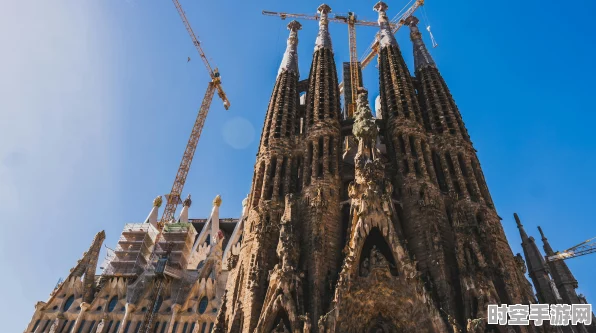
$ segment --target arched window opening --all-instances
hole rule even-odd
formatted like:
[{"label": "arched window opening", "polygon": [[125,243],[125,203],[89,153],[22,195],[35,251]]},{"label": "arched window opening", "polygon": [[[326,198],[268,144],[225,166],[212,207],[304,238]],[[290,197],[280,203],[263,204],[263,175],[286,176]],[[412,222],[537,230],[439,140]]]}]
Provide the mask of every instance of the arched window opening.
[{"label": "arched window opening", "polygon": [[257,206],[259,201],[261,197],[261,193],[263,184],[263,180],[265,168],[265,165],[262,161],[259,167],[258,176],[255,182],[255,186],[253,190],[253,200],[252,204],[253,208]]},{"label": "arched window opening", "polygon": [[167,321],[166,321],[162,323],[162,327],[160,333],[165,333],[166,329],[168,325]]},{"label": "arched window opening", "polygon": [[141,321],[138,321],[136,326],[135,329],[134,333],[139,333],[140,328],[141,324]]},{"label": "arched window opening", "polygon": [[214,323],[212,322],[209,327],[209,332],[212,332],[214,325]]},{"label": "arched window opening", "polygon": [[203,296],[200,301],[199,304],[198,308],[198,312],[201,314],[205,313],[206,310],[209,302],[207,297],[205,296]]},{"label": "arched window opening", "polygon": [[59,332],[60,333],[61,333],[65,332],[65,328],[66,328],[69,322],[69,320],[65,320]]},{"label": "arched window opening", "polygon": [[308,143],[307,154],[306,168],[305,177],[305,181],[306,185],[310,185],[311,180],[311,176],[313,159],[313,145],[312,141]]},{"label": "arched window opening", "polygon": [[66,312],[72,305],[74,301],[74,295],[72,295],[68,297],[63,307],[63,311]]},{"label": "arched window opening", "polygon": [[457,155],[458,163],[466,184],[466,188],[472,200],[476,202],[478,201],[478,198],[473,190],[471,181],[470,177],[471,178],[466,165],[465,160],[462,153],[458,153]]},{"label": "arched window opening", "polygon": [[77,331],[77,333],[82,333],[85,325],[86,323],[86,321],[84,320],[82,320],[80,325]]},{"label": "arched window opening", "polygon": [[280,180],[279,187],[280,185],[279,192],[279,197],[280,199],[284,197],[285,195],[285,186],[286,182],[285,180],[286,176],[286,172],[288,161],[288,160],[287,156],[284,156],[283,159],[280,172]]},{"label": "arched window opening", "polygon": [[462,190],[458,181],[454,165],[450,155],[447,151],[444,156],[448,167],[449,172],[451,176],[453,186],[458,196],[462,196],[463,194]]},{"label": "arched window opening", "polygon": [[487,204],[492,204],[491,199],[490,201],[490,196],[486,187],[483,176],[478,165],[475,162],[473,158],[471,161],[472,171],[473,171],[476,182],[483,198]]},{"label": "arched window opening", "polygon": [[359,268],[360,270],[360,276],[366,277],[374,270],[380,268],[389,269],[390,273],[394,276],[398,275],[397,267],[395,261],[392,251],[378,227],[373,227],[364,243],[360,256]]},{"label": "arched window opening", "polygon": [[182,333],[187,333],[188,323],[184,323]]},{"label": "arched window opening", "polygon": [[31,332],[35,332],[40,323],[41,320],[37,319],[39,320],[36,320],[36,321],[31,331]]},{"label": "arched window opening", "polygon": [[478,212],[476,215],[476,220],[477,224],[481,224],[483,222],[483,218],[481,212]]},{"label": "arched window opening", "polygon": [[448,192],[448,189],[445,176],[441,162],[440,158],[437,153],[433,150],[432,155],[433,165],[439,187],[442,192]]},{"label": "arched window opening", "polygon": [[132,323],[131,321],[128,321],[125,327],[124,332],[124,333],[128,333],[130,327]]},{"label": "arched window opening", "polygon": [[205,322],[202,324],[201,333],[205,333],[206,331],[206,329],[207,323]]},{"label": "arched window opening", "polygon": [[418,160],[418,154],[416,148],[416,144],[415,140],[413,136],[409,136],[410,150],[413,158],[415,171],[416,172],[416,176],[419,177],[422,175],[421,169]]},{"label": "arched window opening", "polygon": [[178,322],[174,322],[173,329],[172,328],[172,333],[176,333],[177,331],[178,326]]},{"label": "arched window opening", "polygon": [[200,261],[197,267],[197,270],[200,270],[204,265],[204,260],[203,260],[201,261]]},{"label": "arched window opening", "polygon": [[206,237],[206,239],[205,243],[208,245],[210,245],[211,241],[211,236],[209,233]]},{"label": "arched window opening", "polygon": [[277,163],[277,159],[278,158],[274,157],[271,159],[271,163],[268,170],[268,176],[266,182],[266,191],[265,195],[264,200],[271,200],[273,194],[274,182],[274,178],[276,173]]},{"label": "arched window opening", "polygon": [[328,169],[330,174],[333,175],[335,174],[335,169],[333,163],[334,161],[333,156],[335,141],[334,143],[334,138],[332,135],[329,139],[328,156],[329,156],[328,161]]},{"label": "arched window opening", "polygon": [[118,332],[119,327],[121,322],[119,321],[117,321],[113,332]]},{"label": "arched window opening", "polygon": [[324,169],[323,165],[324,147],[324,138],[319,136],[318,145],[317,168],[317,176],[318,178],[323,177]]},{"label": "arched window opening", "polygon": [[156,321],[154,328],[153,333],[158,333],[159,324],[161,323],[157,322]]},{"label": "arched window opening", "polygon": [[189,332],[190,333],[194,333],[195,323],[194,321],[191,325]]},{"label": "arched window opening", "polygon": [[278,312],[275,319],[272,323],[272,327],[267,331],[282,331],[280,330],[276,330],[276,328],[283,328],[285,327],[288,331],[292,331],[291,323],[289,319],[289,317],[285,310],[286,309],[281,308]]},{"label": "arched window opening", "polygon": [[106,331],[106,332],[110,332],[113,324],[113,321],[109,321]]},{"label": "arched window opening", "polygon": [[118,298],[117,296],[113,296],[109,302],[108,305],[107,310],[108,312],[112,312],[115,308],[117,304],[118,300]]},{"label": "arched window opening", "polygon": [[[94,321],[96,320],[92,321],[89,327],[88,333],[91,333],[95,327],[96,321]],[[45,327],[44,330],[45,332]]]}]

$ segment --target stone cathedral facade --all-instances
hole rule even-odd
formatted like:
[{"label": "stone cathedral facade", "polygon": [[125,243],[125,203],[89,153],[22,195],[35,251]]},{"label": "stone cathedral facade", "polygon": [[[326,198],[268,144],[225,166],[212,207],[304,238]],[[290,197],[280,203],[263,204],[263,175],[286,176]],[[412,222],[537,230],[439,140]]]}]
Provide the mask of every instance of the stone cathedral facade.
[{"label": "stone cathedral facade", "polygon": [[[319,31],[315,41],[311,67],[306,80],[299,76],[297,46],[300,23],[292,20],[287,46],[270,99],[256,161],[244,228],[242,247],[234,263],[213,332],[320,332],[554,332],[560,330],[547,326],[499,326],[487,324],[487,304],[531,304],[537,302],[532,287],[526,278],[524,261],[512,253],[486,184],[477,155],[458,109],[443,78],[423,42],[414,16],[406,20],[414,48],[415,76],[411,75],[388,22],[386,3],[380,2],[373,7],[379,14],[379,64],[380,106],[373,118],[365,88],[358,91],[357,107],[353,117],[342,117],[337,72],[327,18],[331,9],[325,5],[319,7]],[[585,331],[582,326],[572,330]]]},{"label": "stone cathedral facade", "polygon": [[[546,263],[534,240],[528,236],[516,214],[526,260],[512,253],[494,206],[474,148],[454,99],[422,40],[415,16],[407,19],[414,51],[414,77],[407,67],[387,19],[387,5],[381,1],[373,7],[378,12],[379,38],[378,60],[380,93],[374,116],[366,89],[347,86],[347,94],[357,93],[357,104],[353,114],[341,111],[338,74],[328,24],[329,5],[320,5],[319,31],[315,41],[311,67],[306,79],[301,79],[298,67],[298,33],[302,26],[294,20],[288,26],[290,33],[265,117],[250,194],[243,202],[240,219],[219,219],[220,196],[216,198],[209,219],[188,219],[189,199],[185,200],[179,219],[162,225],[157,222],[161,198],[157,198],[146,222],[126,225],[100,276],[94,275],[105,233],[98,233],[89,249],[45,302],[38,302],[26,333],[271,333],[386,333],[409,332],[456,333],[486,332],[513,333],[596,333],[594,326],[555,327],[551,326],[499,326],[487,324],[487,304],[586,303],[575,291],[577,282],[563,261]],[[170,256],[164,270],[163,287],[158,287],[154,254]],[[541,230],[546,255],[555,254]],[[524,275],[528,273],[538,294]]]}]

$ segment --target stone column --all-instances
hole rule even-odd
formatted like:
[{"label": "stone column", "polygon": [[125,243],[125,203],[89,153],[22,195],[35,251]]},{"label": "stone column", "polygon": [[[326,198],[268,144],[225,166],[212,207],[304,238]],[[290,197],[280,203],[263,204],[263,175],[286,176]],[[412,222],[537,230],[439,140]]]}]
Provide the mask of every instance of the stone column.
[{"label": "stone column", "polygon": [[81,309],[75,323],[74,328],[73,326],[72,332],[77,332],[78,329],[81,324],[82,320],[83,317],[86,312],[91,306],[89,303],[83,302],[82,302],[80,306]]},{"label": "stone column", "polygon": [[178,316],[179,310],[181,306],[179,304],[175,304],[173,305],[172,306],[172,315],[170,320],[170,324],[166,332],[167,333],[172,333],[176,320]]},{"label": "stone column", "polygon": [[136,307],[135,305],[130,303],[126,303],[125,308],[125,313],[122,321],[120,326],[118,330],[118,333],[123,333],[125,329],[126,325],[129,320],[130,314],[135,311]]}]

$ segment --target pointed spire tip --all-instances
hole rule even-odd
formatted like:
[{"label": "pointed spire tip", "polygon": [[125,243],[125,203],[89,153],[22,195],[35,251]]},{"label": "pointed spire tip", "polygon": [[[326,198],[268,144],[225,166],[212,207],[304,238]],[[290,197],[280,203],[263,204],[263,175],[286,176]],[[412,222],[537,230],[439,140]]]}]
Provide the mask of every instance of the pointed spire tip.
[{"label": "pointed spire tip", "polygon": [[517,213],[514,213],[514,218],[518,227],[523,227],[523,225],[522,225],[519,217]]},{"label": "pointed spire tip", "polygon": [[541,237],[544,241],[545,240],[547,239],[544,234],[542,229],[539,225],[538,228],[538,229],[541,235]]}]

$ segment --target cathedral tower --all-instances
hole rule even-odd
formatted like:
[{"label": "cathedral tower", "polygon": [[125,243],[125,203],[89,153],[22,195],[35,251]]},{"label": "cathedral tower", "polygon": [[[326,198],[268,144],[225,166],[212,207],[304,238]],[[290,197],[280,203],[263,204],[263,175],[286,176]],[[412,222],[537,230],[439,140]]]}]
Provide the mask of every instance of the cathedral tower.
[{"label": "cathedral tower", "polygon": [[[290,37],[267,112],[256,164],[242,245],[236,270],[231,273],[214,332],[432,332],[451,333],[468,332],[535,333],[548,331],[545,327],[487,325],[487,304],[529,304],[537,302],[526,276],[522,256],[515,257],[511,251],[491,198],[474,148],[454,99],[422,40],[415,16],[406,20],[414,47],[415,77],[410,74],[387,18],[387,5],[381,1],[373,7],[379,16],[379,106],[376,119],[372,115],[366,89],[359,89],[355,117],[341,118],[337,72],[328,24],[329,5],[319,6],[319,28],[308,78],[299,82],[297,60],[297,22],[289,23]],[[544,277],[538,266],[533,265],[529,275]],[[354,142],[344,154],[340,154],[341,142]],[[525,242],[524,251],[534,251],[536,246]]]}]

